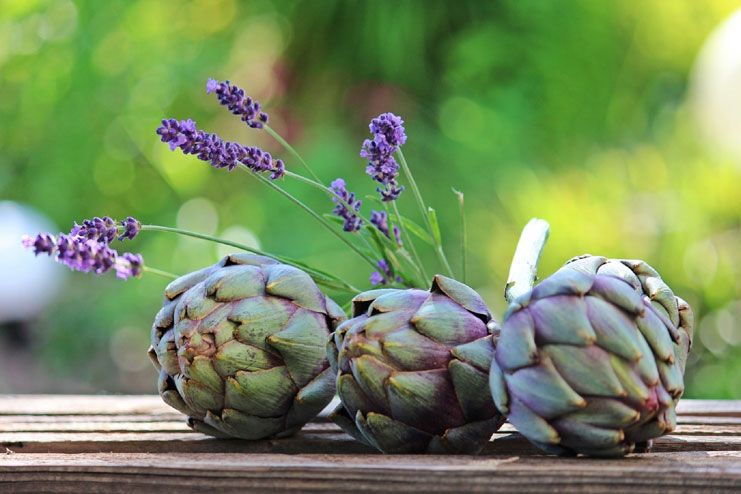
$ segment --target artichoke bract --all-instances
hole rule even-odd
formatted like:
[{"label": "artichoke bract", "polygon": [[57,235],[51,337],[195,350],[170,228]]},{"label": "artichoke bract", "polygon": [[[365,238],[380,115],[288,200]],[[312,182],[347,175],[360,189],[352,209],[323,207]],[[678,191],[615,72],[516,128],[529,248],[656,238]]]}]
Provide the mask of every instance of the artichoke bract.
[{"label": "artichoke bract", "polygon": [[253,440],[294,433],[321,411],[333,398],[335,387],[335,376],[327,361],[325,349],[330,334],[345,315],[336,304],[322,293],[307,273],[270,258],[251,254],[229,255],[215,265],[179,278],[166,287],[164,305],[155,318],[149,355],[159,372],[158,390],[165,402],[188,416],[188,424],[195,430],[219,437],[234,437]]},{"label": "artichoke bract", "polygon": [[651,440],[673,430],[676,424],[675,406],[683,392],[683,372],[692,337],[693,323],[692,311],[684,301],[676,297],[655,270],[642,261],[612,260],[595,256],[585,256],[573,260],[512,303],[505,316],[490,373],[491,391],[498,408],[525,437],[545,451],[557,454],[582,454],[594,456],[621,456],[637,448],[646,449]]},{"label": "artichoke bract", "polygon": [[460,282],[438,275],[434,278],[431,290],[407,289],[379,289],[362,293],[353,299],[353,317],[339,326],[328,346],[329,363],[337,370],[337,391],[342,403],[331,416],[337,424],[358,440],[385,453],[474,453],[480,450],[504,421],[494,406],[487,384],[487,376],[493,354],[491,331],[495,325],[485,303],[475,291]]}]

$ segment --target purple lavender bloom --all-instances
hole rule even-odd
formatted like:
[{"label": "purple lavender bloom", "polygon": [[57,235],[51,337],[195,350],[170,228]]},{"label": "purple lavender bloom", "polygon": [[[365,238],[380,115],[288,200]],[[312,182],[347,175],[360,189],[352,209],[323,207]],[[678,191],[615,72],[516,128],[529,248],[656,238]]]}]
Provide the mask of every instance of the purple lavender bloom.
[{"label": "purple lavender bloom", "polygon": [[116,276],[120,279],[126,280],[131,277],[139,277],[143,270],[143,259],[141,255],[127,252],[117,258],[115,262],[114,268],[116,272]]},{"label": "purple lavender bloom", "polygon": [[400,229],[394,224],[390,233],[389,227],[388,214],[384,211],[380,211],[372,210],[371,214],[370,221],[376,228],[388,238],[392,238],[391,235],[393,234],[394,239],[399,247],[403,246],[400,233]]},{"label": "purple lavender bloom", "polygon": [[34,251],[35,255],[43,254],[52,255],[56,249],[56,239],[51,235],[47,233],[40,233],[33,237],[26,235],[22,236],[22,242],[23,246]]},{"label": "purple lavender bloom", "polygon": [[66,265],[73,270],[83,272],[93,272],[97,274],[101,274],[110,270],[114,265],[117,255],[116,251],[110,248],[107,244],[93,240],[84,237],[61,234],[56,241],[56,260],[61,263]]},{"label": "purple lavender bloom", "polygon": [[209,78],[206,87],[207,93],[215,93],[220,103],[235,115],[239,115],[242,121],[252,128],[262,128],[268,121],[268,115],[262,111],[260,103],[245,95],[244,90],[235,85],[232,85],[229,80],[222,82]]},{"label": "purple lavender bloom", "polygon": [[392,230],[393,230],[394,239],[395,239],[398,246],[401,247],[403,246],[403,242],[401,238],[401,234],[400,230],[398,226],[394,225]]},{"label": "purple lavender bloom", "polygon": [[387,237],[390,238],[389,230],[388,217],[387,213],[384,211],[380,211],[372,210],[371,212],[370,221],[377,229]]},{"label": "purple lavender bloom", "polygon": [[115,221],[107,216],[101,217],[95,217],[91,219],[82,220],[82,225],[75,223],[69,234],[71,236],[76,236],[107,244],[113,241],[117,235],[117,226]]},{"label": "purple lavender bloom", "polygon": [[161,137],[162,142],[169,143],[171,149],[181,148],[182,153],[196,155],[199,159],[209,162],[214,168],[226,168],[231,171],[241,163],[255,172],[270,172],[270,178],[274,180],[282,177],[285,172],[285,166],[282,160],[273,158],[268,152],[256,147],[247,147],[234,142],[225,142],[218,135],[208,133],[198,129],[192,119],[185,120],[165,119],[156,131]]},{"label": "purple lavender bloom", "polygon": [[32,249],[36,255],[43,253],[53,258],[58,262],[76,271],[102,274],[111,270],[115,269],[119,278],[125,279],[131,276],[138,276],[143,270],[143,260],[141,255],[128,253],[121,256],[105,242],[79,235],[75,233],[61,234],[57,237],[47,233],[40,233],[34,237],[24,236],[22,242],[25,247]]},{"label": "purple lavender bloom", "polygon": [[374,271],[371,275],[369,279],[370,283],[374,286],[379,285],[385,285],[390,283],[393,281],[400,282],[403,280],[399,277],[394,277],[393,272],[387,261],[384,259],[382,259],[377,262],[377,266],[380,271]]},{"label": "purple lavender bloom", "polygon": [[379,187],[376,189],[381,196],[382,201],[387,202],[396,200],[404,190],[404,186],[400,186],[396,180],[389,180],[385,185],[385,187]]},{"label": "purple lavender bloom", "polygon": [[126,239],[133,240],[137,236],[141,229],[141,224],[138,220],[131,216],[128,216],[125,220],[121,220],[121,225],[124,229],[123,233],[118,236],[118,240],[122,241]]},{"label": "purple lavender bloom", "polygon": [[356,199],[355,194],[348,191],[344,179],[338,178],[331,183],[330,190],[337,196],[332,198],[336,205],[332,212],[344,220],[343,230],[347,232],[354,232],[359,230],[362,226],[362,221],[356,213],[359,211],[362,204],[361,200]]},{"label": "purple lavender bloom", "polygon": [[386,283],[386,281],[383,275],[376,271],[374,271],[371,275],[369,279],[370,282],[372,286],[374,286],[381,285]]},{"label": "purple lavender bloom", "polygon": [[392,113],[388,112],[380,115],[376,118],[372,119],[369,128],[372,134],[377,137],[382,136],[388,145],[397,148],[405,144],[407,138],[403,124],[404,122],[402,118]]},{"label": "purple lavender bloom", "polygon": [[368,160],[368,164],[365,172],[382,185],[377,188],[383,201],[391,201],[396,200],[404,189],[397,181],[399,166],[393,155],[407,139],[401,118],[391,113],[385,113],[371,120],[369,127],[373,135],[373,139],[366,139],[361,148],[360,156]]}]

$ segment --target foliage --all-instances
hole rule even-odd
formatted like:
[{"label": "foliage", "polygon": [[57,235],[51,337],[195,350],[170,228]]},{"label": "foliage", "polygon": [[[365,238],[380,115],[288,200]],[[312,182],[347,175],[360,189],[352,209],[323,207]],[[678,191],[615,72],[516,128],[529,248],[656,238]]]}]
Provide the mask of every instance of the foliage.
[{"label": "foliage", "polygon": [[[357,151],[369,118],[387,110],[404,116],[409,137],[404,152],[413,162],[420,189],[435,210],[449,254],[457,253],[459,210],[451,185],[466,193],[469,284],[481,292],[497,314],[506,307],[501,293],[519,229],[533,215],[550,221],[552,236],[541,266],[541,277],[552,273],[570,257],[583,253],[644,259],[658,269],[672,289],[692,305],[700,321],[688,367],[687,397],[741,397],[741,203],[741,167],[700,140],[686,101],[690,70],[706,36],[736,5],[735,1],[526,1],[434,3],[420,2],[309,2],[140,0],[136,1],[0,0],[0,197],[30,204],[67,230],[69,219],[105,214],[118,218],[131,214],[148,222],[219,234],[332,271],[359,286],[368,276],[343,245],[308,221],[284,222],[291,205],[253,180],[238,180],[166,149],[152,132],[163,115],[194,119],[228,139],[263,147],[292,166],[291,158],[269,139],[237,124],[201,92],[208,76],[239,82],[268,107],[272,126],[293,142],[325,181],[341,175],[352,185],[368,180]],[[15,391],[154,391],[154,375],[145,356],[148,329],[159,305],[163,281],[153,278],[119,283],[71,274],[63,297],[38,323],[28,360],[29,368],[43,368],[45,379]],[[136,239],[131,245],[152,264],[180,273],[214,263],[224,253],[205,242],[164,235]],[[327,210],[327,199],[296,182],[285,187],[316,210]],[[410,200],[401,213],[423,224]],[[95,302],[95,313],[79,309]],[[432,266],[433,252],[421,254]],[[456,270],[461,260],[450,256]]]}]

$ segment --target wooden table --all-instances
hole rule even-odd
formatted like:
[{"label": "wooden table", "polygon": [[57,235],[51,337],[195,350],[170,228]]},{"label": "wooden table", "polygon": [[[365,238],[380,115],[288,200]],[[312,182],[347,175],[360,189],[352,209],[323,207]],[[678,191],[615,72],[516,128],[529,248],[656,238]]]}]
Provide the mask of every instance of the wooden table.
[{"label": "wooden table", "polygon": [[18,396],[0,396],[0,492],[27,493],[50,492],[108,492],[137,493],[152,492],[203,493],[300,491],[407,492],[640,492],[741,491],[741,401],[681,401],[678,427],[674,434],[657,440],[652,453],[615,460],[545,457],[506,424],[480,456],[381,455],[359,444],[321,416],[293,438],[259,441],[219,440],[188,430],[182,416],[153,396]]}]

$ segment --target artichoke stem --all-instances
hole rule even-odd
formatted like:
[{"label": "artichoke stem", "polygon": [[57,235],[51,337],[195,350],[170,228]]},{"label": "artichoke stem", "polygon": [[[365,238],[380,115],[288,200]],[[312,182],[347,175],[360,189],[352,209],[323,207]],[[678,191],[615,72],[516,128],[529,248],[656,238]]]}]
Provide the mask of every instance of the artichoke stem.
[{"label": "artichoke stem", "polygon": [[532,289],[537,275],[537,269],[538,263],[549,234],[549,224],[543,219],[533,218],[525,226],[520,236],[510,268],[507,284],[505,288],[505,298],[508,303],[512,303]]}]

